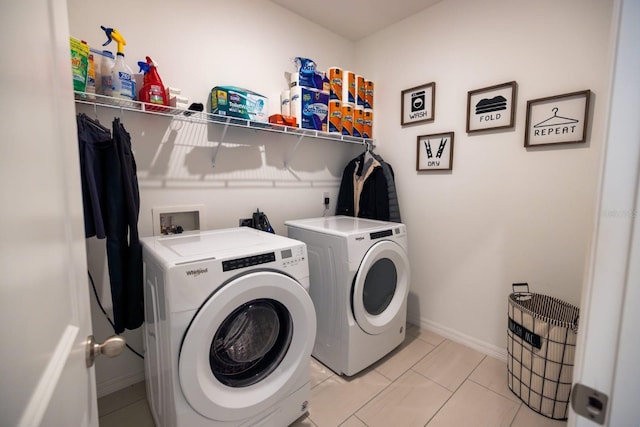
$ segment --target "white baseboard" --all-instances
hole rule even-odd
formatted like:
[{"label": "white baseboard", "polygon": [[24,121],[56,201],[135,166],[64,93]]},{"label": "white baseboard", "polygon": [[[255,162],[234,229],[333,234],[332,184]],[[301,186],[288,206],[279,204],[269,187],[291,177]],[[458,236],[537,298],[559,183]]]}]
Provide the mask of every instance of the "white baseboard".
[{"label": "white baseboard", "polygon": [[408,320],[409,322],[421,327],[422,329],[426,329],[438,334],[450,340],[466,346],[489,356],[491,356],[503,361],[507,362],[507,352],[506,348],[498,347],[462,333],[458,331],[444,326],[432,321],[424,319],[420,319],[419,321],[413,320]]},{"label": "white baseboard", "polygon": [[100,383],[96,384],[97,392],[97,397],[100,398],[107,395],[127,387],[134,384],[144,381],[145,377],[144,370],[132,374],[116,377]]}]

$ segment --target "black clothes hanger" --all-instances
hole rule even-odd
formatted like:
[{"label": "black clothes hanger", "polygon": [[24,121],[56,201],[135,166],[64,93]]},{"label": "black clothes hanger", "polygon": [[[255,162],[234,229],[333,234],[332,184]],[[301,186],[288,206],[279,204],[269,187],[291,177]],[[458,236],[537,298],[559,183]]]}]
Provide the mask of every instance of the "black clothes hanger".
[{"label": "black clothes hanger", "polygon": [[83,113],[79,113],[79,117],[84,121],[102,131],[106,132],[110,132],[110,129],[107,128],[102,125],[97,119],[93,119]]}]

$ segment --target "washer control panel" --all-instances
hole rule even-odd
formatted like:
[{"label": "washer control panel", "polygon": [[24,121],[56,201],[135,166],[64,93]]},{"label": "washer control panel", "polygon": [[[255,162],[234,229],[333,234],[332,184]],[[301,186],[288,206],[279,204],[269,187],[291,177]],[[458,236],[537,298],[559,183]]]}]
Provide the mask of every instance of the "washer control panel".
[{"label": "washer control panel", "polygon": [[224,261],[222,263],[223,271],[227,271],[263,264],[273,262],[276,260],[274,251],[267,253],[256,255],[240,258]]},{"label": "washer control panel", "polygon": [[228,260],[222,262],[222,268],[224,272],[253,266],[275,262],[278,260],[283,267],[293,266],[306,260],[305,252],[303,247],[294,247],[274,252],[269,252],[245,257]]},{"label": "washer control panel", "polygon": [[280,251],[281,258],[282,262],[282,266],[285,268],[295,266],[302,262],[306,262],[306,258],[305,251],[303,246],[300,246],[287,249]]},{"label": "washer control panel", "polygon": [[386,230],[380,231],[370,233],[370,240],[374,240],[386,237],[391,236],[393,235],[393,231],[390,229]]}]

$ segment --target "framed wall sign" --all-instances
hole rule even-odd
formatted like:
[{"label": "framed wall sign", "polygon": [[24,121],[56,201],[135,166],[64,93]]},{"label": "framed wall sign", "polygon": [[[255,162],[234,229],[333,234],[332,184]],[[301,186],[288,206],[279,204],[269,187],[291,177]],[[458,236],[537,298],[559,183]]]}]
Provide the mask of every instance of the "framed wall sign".
[{"label": "framed wall sign", "polygon": [[417,136],[417,156],[416,171],[422,171],[447,170],[452,170],[454,136],[454,132],[444,132],[446,133]]},{"label": "framed wall sign", "polygon": [[401,91],[401,125],[405,125],[433,121],[435,116],[435,82],[434,82]]},{"label": "framed wall sign", "polygon": [[510,82],[489,87],[468,92],[467,109],[467,118],[466,131],[469,133],[493,129],[510,128],[514,126],[515,109],[516,101],[516,81]]},{"label": "framed wall sign", "polygon": [[561,95],[531,100],[527,101],[527,114],[524,147],[558,144],[578,143],[585,142],[586,138],[590,96],[590,89]]}]

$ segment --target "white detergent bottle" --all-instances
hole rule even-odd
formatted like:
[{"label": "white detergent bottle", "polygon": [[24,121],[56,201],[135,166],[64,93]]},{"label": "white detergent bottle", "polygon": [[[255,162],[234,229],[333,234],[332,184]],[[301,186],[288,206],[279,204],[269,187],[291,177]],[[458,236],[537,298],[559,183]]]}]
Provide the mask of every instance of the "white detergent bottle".
[{"label": "white detergent bottle", "polygon": [[111,72],[115,63],[114,57],[111,51],[103,50],[102,52],[100,73],[101,75],[101,88],[99,93],[106,96],[113,96],[113,85]]},{"label": "white detergent bottle", "polygon": [[135,99],[135,82],[131,68],[125,63],[123,54],[118,53],[117,55],[115,64],[112,70],[113,93],[112,96],[118,98],[133,100]]},{"label": "white detergent bottle", "polygon": [[117,51],[116,60],[111,72],[112,86],[113,88],[112,97],[132,100],[136,100],[135,91],[135,84],[134,75],[130,67],[125,62],[125,57],[123,47],[126,43],[126,42],[120,33],[116,29],[101,27],[107,35],[108,39],[107,41],[103,46],[108,44],[113,40],[115,40],[118,46]]}]

